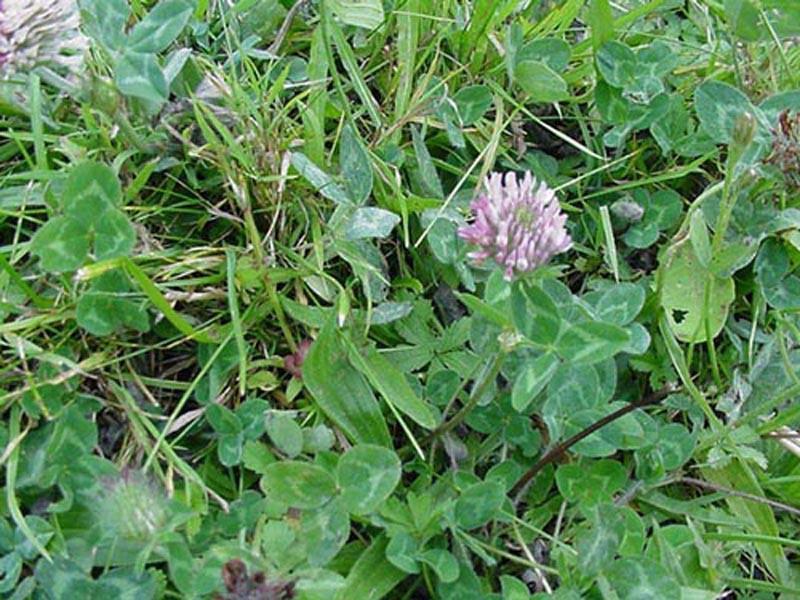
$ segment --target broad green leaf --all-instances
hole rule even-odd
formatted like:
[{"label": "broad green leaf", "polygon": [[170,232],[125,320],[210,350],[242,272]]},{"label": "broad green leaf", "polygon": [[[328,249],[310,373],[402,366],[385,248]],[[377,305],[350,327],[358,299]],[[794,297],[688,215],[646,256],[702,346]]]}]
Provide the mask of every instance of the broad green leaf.
[{"label": "broad green leaf", "polygon": [[[715,337],[721,330],[727,318],[729,308],[734,299],[734,283],[731,277],[721,278],[706,271],[700,264],[689,239],[685,238],[674,243],[663,252],[658,275],[660,300],[670,326],[680,341],[697,343],[707,340],[706,329],[710,330],[711,336]],[[707,283],[709,287],[707,318],[704,309]]]},{"label": "broad green leaf", "polygon": [[290,458],[293,458],[300,454],[304,446],[304,437],[303,432],[299,424],[288,414],[284,412],[273,412],[267,415],[266,424],[266,431],[274,445],[284,454]]},{"label": "broad green leaf", "polygon": [[490,90],[486,86],[480,85],[472,85],[460,89],[453,95],[453,101],[455,102],[462,125],[467,126],[471,125],[481,118],[488,111],[492,104],[492,95]]},{"label": "broad green leaf", "polygon": [[395,489],[401,477],[401,467],[399,459],[393,451],[381,446],[361,444],[349,450],[340,458],[337,468],[337,481],[341,491],[341,500],[346,509],[353,514],[366,514],[376,511]]},{"label": "broad green leaf", "polygon": [[393,535],[386,548],[386,559],[393,565],[406,573],[415,574],[420,572],[420,568],[418,564],[417,557],[419,553],[419,544],[410,534],[402,530]]},{"label": "broad green leaf", "polygon": [[620,535],[614,519],[610,518],[614,513],[607,514],[613,510],[613,505],[604,507],[608,509],[603,519],[597,519],[590,528],[584,530],[579,533],[575,543],[575,548],[578,553],[578,566],[582,574],[588,577],[594,576],[608,565],[609,558],[615,556],[621,541]]},{"label": "broad green leaf", "polygon": [[387,402],[425,428],[431,430],[437,426],[438,422],[436,417],[428,404],[419,397],[410,386],[403,373],[396,368],[385,356],[373,347],[369,347],[359,351],[352,346],[350,357],[355,367],[365,375],[372,385]]},{"label": "broad green leaf", "polygon": [[325,566],[335,557],[345,544],[350,535],[350,521],[341,498],[337,498],[326,505],[313,511],[307,511],[303,513],[301,521],[301,537],[305,543],[309,565],[316,567]]},{"label": "broad green leaf", "polygon": [[351,240],[374,238],[384,238],[388,237],[394,228],[400,221],[400,217],[394,213],[384,209],[375,207],[360,207],[355,210],[346,224],[344,234],[346,239]]},{"label": "broad green leaf", "polygon": [[375,600],[380,600],[406,578],[407,574],[394,566],[386,558],[388,541],[384,534],[374,538],[371,544],[360,555],[349,571],[343,588],[337,593],[335,600],[352,600],[358,598],[371,598]]},{"label": "broad green leaf", "polygon": [[563,78],[544,63],[538,61],[526,60],[517,64],[514,72],[515,80],[527,95],[530,101],[537,102],[557,102],[569,97],[567,85]]},{"label": "broad green leaf", "polygon": [[291,157],[291,161],[293,166],[303,178],[307,181],[323,196],[333,201],[338,204],[348,205],[353,203],[348,195],[330,176],[317,166],[308,158],[300,152],[292,152]]},{"label": "broad green leaf", "polygon": [[706,133],[718,143],[731,143],[733,130],[737,119],[746,112],[757,118],[757,109],[739,89],[725,83],[711,80],[703,83],[695,90],[694,105],[701,124]]},{"label": "broad green leaf", "polygon": [[301,509],[313,509],[324,505],[336,492],[336,483],[333,477],[322,467],[312,464],[296,461],[288,460],[273,463],[265,467],[261,487],[269,497],[289,506]]},{"label": "broad green leaf", "polygon": [[553,352],[547,352],[523,367],[518,374],[515,380],[512,391],[512,407],[519,412],[525,412],[529,406],[545,388],[555,374],[559,365],[558,356]]},{"label": "broad green leaf", "polygon": [[599,320],[621,326],[629,324],[638,314],[644,305],[645,297],[644,289],[638,285],[630,283],[620,283],[610,287],[600,295],[595,304],[596,315]]},{"label": "broad green leaf", "polygon": [[761,14],[754,4],[749,0],[724,0],[724,13],[730,27],[734,34],[744,40],[751,42],[757,41],[761,38],[762,30]]},{"label": "broad green leaf", "polygon": [[565,499],[582,505],[586,507],[590,507],[612,500],[614,494],[623,488],[628,478],[625,468],[618,462],[611,460],[604,459],[596,461],[585,461],[579,464],[569,464],[560,466],[556,472],[556,481],[559,491]]},{"label": "broad green leaf", "polygon": [[124,49],[127,41],[124,31],[130,15],[130,8],[127,0],[78,0],[83,24],[88,34],[111,50],[120,51]]},{"label": "broad green leaf", "polygon": [[575,363],[581,363],[590,364],[602,361],[612,357],[626,347],[630,340],[628,332],[619,326],[598,321],[586,321],[569,326],[560,337],[556,346],[556,350],[562,357]]},{"label": "broad green leaf", "polygon": [[130,255],[136,242],[136,233],[133,226],[122,211],[115,209],[107,209],[98,219],[95,223],[94,252],[96,260],[103,260]]},{"label": "broad green leaf", "polygon": [[66,212],[71,212],[73,208],[78,210],[80,204],[84,202],[86,197],[95,196],[112,206],[118,206],[122,200],[122,192],[118,177],[108,165],[90,161],[85,161],[71,168],[64,186],[62,204]]},{"label": "broad green leaf", "polygon": [[786,246],[774,238],[770,238],[762,246],[759,252],[755,264],[756,278],[766,301],[772,307],[783,310],[794,310],[800,307],[800,276],[794,275],[792,271],[790,256]]},{"label": "broad green leaf", "polygon": [[698,210],[692,214],[689,230],[689,236],[694,253],[702,267],[708,268],[711,260],[711,243],[706,224],[702,211]]},{"label": "broad green leaf", "polygon": [[327,4],[336,16],[346,24],[367,29],[374,29],[380,26],[384,20],[384,14],[383,5],[380,0],[328,0]]},{"label": "broad green leaf", "polygon": [[234,412],[222,405],[217,403],[210,403],[206,409],[206,417],[216,433],[224,435],[234,435],[239,433],[243,430],[243,425]]},{"label": "broad green leaf", "polygon": [[596,57],[597,66],[604,79],[612,86],[618,88],[628,88],[635,82],[637,75],[637,57],[631,48],[620,42],[612,40],[605,43],[598,51]]},{"label": "broad green leaf", "polygon": [[560,364],[547,387],[547,398],[542,408],[542,414],[552,439],[560,439],[563,435],[563,430],[567,422],[573,414],[581,410],[599,407],[604,401],[598,370],[588,364],[578,364],[568,361]]},{"label": "broad green leaf", "polygon": [[419,172],[419,177],[421,185],[425,194],[431,197],[439,199],[444,199],[444,193],[441,182],[437,173],[431,156],[428,150],[423,137],[416,126],[412,125],[411,129],[412,137],[412,143]]},{"label": "broad green leaf", "polygon": [[419,554],[419,560],[429,565],[436,574],[439,580],[445,583],[453,582],[458,579],[460,569],[458,562],[453,554],[446,550],[437,548],[424,551]]},{"label": "broad green leaf", "polygon": [[158,53],[166,49],[177,37],[186,25],[191,17],[195,7],[191,0],[159,0],[155,7],[148,13],[146,17],[135,26],[129,34],[128,47],[129,51],[140,53]]},{"label": "broad green leaf", "polygon": [[150,54],[145,54],[128,51],[122,57],[117,64],[115,70],[115,81],[119,89],[123,94],[144,100],[155,105],[160,105],[168,99],[168,86],[164,75],[154,55]]},{"label": "broad green leaf", "polygon": [[660,600],[681,600],[681,590],[677,581],[672,578],[662,566],[648,559],[639,557],[617,559],[608,567],[604,574],[619,600],[641,600],[658,598]]},{"label": "broad green leaf", "polygon": [[339,149],[339,161],[342,174],[351,200],[358,205],[363,205],[368,199],[371,193],[373,184],[373,176],[369,156],[359,136],[351,125],[346,125],[342,131]]},{"label": "broad green leaf", "polygon": [[536,343],[544,345],[552,345],[557,339],[562,326],[562,319],[557,307],[552,298],[538,285],[520,283],[512,289],[511,302],[511,310],[513,320],[518,330],[526,337]]},{"label": "broad green leaf", "polygon": [[32,240],[31,247],[32,253],[40,258],[42,268],[46,271],[57,273],[77,270],[86,262],[88,256],[90,240],[90,231],[86,223],[68,216],[60,216],[51,219],[37,231]]},{"label": "broad green leaf", "polygon": [[147,332],[150,327],[149,319],[143,301],[133,299],[129,282],[123,271],[115,269],[102,274],[94,280],[88,290],[81,295],[78,301],[76,309],[76,318],[78,325],[93,335],[102,336],[110,335],[126,326],[141,332]]},{"label": "broad green leaf", "polygon": [[474,484],[463,491],[457,498],[454,510],[455,520],[459,527],[468,530],[474,529],[483,525],[498,516],[499,511],[506,499],[504,485],[496,480],[491,480]]},{"label": "broad green leaf", "polygon": [[360,373],[352,367],[347,358],[347,351],[339,338],[334,318],[331,318],[322,330],[309,352],[304,363],[303,378],[305,385],[324,414],[343,430],[350,439],[357,443],[374,444],[390,447],[391,441],[387,427],[379,406],[371,390]]},{"label": "broad green leaf", "polygon": [[556,38],[539,38],[531,41],[527,43],[520,49],[516,58],[516,64],[528,61],[536,61],[544,64],[556,73],[564,71],[568,64],[571,52],[569,44],[563,40]]}]

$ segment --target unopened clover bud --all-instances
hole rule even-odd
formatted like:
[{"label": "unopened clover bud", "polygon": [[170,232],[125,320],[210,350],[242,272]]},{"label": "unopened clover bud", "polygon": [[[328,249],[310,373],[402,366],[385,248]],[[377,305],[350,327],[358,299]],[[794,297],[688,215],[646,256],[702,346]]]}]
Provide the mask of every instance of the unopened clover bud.
[{"label": "unopened clover bud", "polygon": [[636,222],[640,221],[644,213],[644,208],[639,204],[629,199],[620,199],[613,203],[610,208],[611,212],[618,218],[628,222]]},{"label": "unopened clover bud", "polygon": [[742,112],[736,119],[734,125],[732,138],[733,142],[738,148],[742,150],[750,144],[755,134],[757,125],[755,118],[750,112]]}]

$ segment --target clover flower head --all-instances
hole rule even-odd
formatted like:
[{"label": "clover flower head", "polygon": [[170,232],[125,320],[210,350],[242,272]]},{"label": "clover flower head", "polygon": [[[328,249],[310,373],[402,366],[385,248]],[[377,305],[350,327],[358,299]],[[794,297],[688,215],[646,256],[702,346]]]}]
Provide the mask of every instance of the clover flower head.
[{"label": "clover flower head", "polygon": [[467,242],[475,245],[479,248],[467,255],[479,264],[491,258],[503,269],[505,280],[510,280],[547,263],[553,256],[570,248],[572,241],[565,227],[566,216],[561,210],[554,191],[543,182],[539,182],[528,172],[519,180],[514,172],[492,173],[486,178],[485,188],[470,205],[475,218],[472,223],[458,229],[458,235]]},{"label": "clover flower head", "polygon": [[88,40],[80,31],[80,16],[77,0],[0,0],[0,79],[6,79],[18,73],[25,73],[38,66],[47,66],[56,70],[65,70],[74,74],[80,69],[85,51],[88,46]]}]

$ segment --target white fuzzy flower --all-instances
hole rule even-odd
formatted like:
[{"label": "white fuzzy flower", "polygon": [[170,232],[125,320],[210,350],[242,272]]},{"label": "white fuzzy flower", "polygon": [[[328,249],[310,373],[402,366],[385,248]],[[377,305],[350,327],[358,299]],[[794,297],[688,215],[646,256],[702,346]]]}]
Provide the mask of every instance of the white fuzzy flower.
[{"label": "white fuzzy flower", "polygon": [[85,51],[88,46],[88,39],[79,31],[80,15],[76,0],[0,0],[0,79],[5,79],[18,74],[25,74],[36,66],[46,66],[57,71],[67,71],[74,74],[81,68]]}]

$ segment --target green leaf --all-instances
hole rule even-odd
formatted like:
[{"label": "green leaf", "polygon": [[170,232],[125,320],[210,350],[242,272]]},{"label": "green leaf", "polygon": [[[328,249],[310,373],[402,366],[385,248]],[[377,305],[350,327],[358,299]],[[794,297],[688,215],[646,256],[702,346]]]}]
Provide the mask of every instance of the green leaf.
[{"label": "green leaf", "polygon": [[441,182],[437,173],[431,156],[428,150],[423,137],[416,126],[411,125],[412,143],[419,171],[420,182],[424,193],[428,196],[443,200],[444,198],[444,193]]},{"label": "green leaf", "polygon": [[660,565],[651,560],[639,557],[640,558],[624,558],[615,560],[606,571],[605,575],[610,586],[620,600],[640,600],[654,598],[661,600],[681,600],[681,588],[677,581],[670,577],[666,570]]},{"label": "green leaf", "polygon": [[526,365],[520,371],[515,380],[512,390],[512,407],[519,412],[525,412],[528,407],[546,387],[557,371],[559,364],[558,356],[553,352],[547,352]]},{"label": "green leaf", "polygon": [[339,163],[351,200],[358,205],[363,205],[371,194],[373,183],[373,174],[368,154],[360,138],[352,126],[348,124],[342,131],[339,150]]},{"label": "green leaf", "polygon": [[127,22],[130,16],[130,8],[127,0],[79,0],[82,21],[87,32],[91,37],[105,45],[108,49],[118,51],[124,49],[127,41],[124,31]]},{"label": "green leaf", "polygon": [[579,363],[590,364],[602,361],[612,357],[626,347],[630,340],[628,332],[624,329],[616,325],[597,321],[586,321],[569,326],[557,342],[556,350],[563,358],[577,364]]},{"label": "green leaf", "polygon": [[560,364],[548,385],[547,398],[542,408],[542,415],[548,427],[549,432],[552,439],[562,438],[564,426],[574,413],[584,409],[597,408],[604,401],[600,380],[597,369],[587,364],[577,364],[569,361]]},{"label": "green leaf", "polygon": [[350,535],[350,522],[348,514],[341,499],[337,498],[323,507],[313,511],[308,511],[303,514],[301,522],[302,538],[305,544],[308,562],[313,567],[325,566],[335,557],[345,544]]},{"label": "green leaf", "polygon": [[527,43],[519,50],[515,64],[527,61],[531,61],[540,62],[544,64],[556,73],[564,71],[568,64],[571,53],[570,45],[562,39],[556,38],[538,38]]},{"label": "green leaf", "polygon": [[301,509],[314,509],[323,505],[336,494],[336,483],[333,477],[322,467],[302,462],[289,460],[273,463],[265,467],[261,487],[269,497],[289,506]]},{"label": "green leaf", "polygon": [[86,223],[68,216],[59,216],[51,219],[37,231],[32,240],[31,247],[32,253],[40,258],[42,269],[49,272],[57,273],[77,270],[86,262],[88,256],[90,240],[90,231]]},{"label": "green leaf", "polygon": [[578,553],[578,567],[583,575],[593,577],[607,565],[610,557],[616,556],[621,538],[613,519],[609,518],[613,515],[613,505],[604,507],[606,513],[602,519],[597,519],[589,529],[584,530],[579,533],[575,543],[575,548]]},{"label": "green leaf", "polygon": [[429,565],[434,571],[441,582],[448,583],[456,581],[460,571],[458,562],[453,554],[446,550],[437,548],[425,551],[419,554],[419,560]]},{"label": "green leaf", "polygon": [[347,359],[347,351],[340,340],[336,327],[335,318],[330,318],[309,351],[304,363],[303,378],[305,385],[324,414],[343,430],[350,439],[357,443],[374,444],[390,447],[391,441],[387,427],[379,406],[371,390],[360,373],[351,366]]},{"label": "green leaf", "polygon": [[383,7],[381,0],[328,0],[326,5],[330,7],[334,14],[346,24],[367,29],[375,29],[383,23],[385,17]]},{"label": "green leaf", "polygon": [[371,346],[359,351],[352,345],[350,356],[354,366],[364,374],[372,385],[387,402],[425,428],[432,431],[438,424],[437,419],[429,405],[420,398],[411,387],[402,372],[397,369],[384,355]]},{"label": "green leaf", "polygon": [[702,267],[708,268],[710,264],[712,254],[711,249],[711,244],[706,223],[702,211],[698,210],[692,214],[689,230],[689,235],[694,253]]},{"label": "green leaf", "polygon": [[308,158],[300,152],[292,152],[291,157],[291,161],[292,165],[304,179],[310,183],[320,194],[338,204],[348,205],[353,203],[346,192],[326,173],[318,167]]},{"label": "green leaf", "polygon": [[[687,237],[674,243],[664,251],[658,273],[660,300],[670,326],[678,339],[687,342],[699,343],[706,340],[706,330],[709,329],[712,337],[716,336],[721,330],[727,318],[729,307],[735,298],[733,278],[720,278],[708,272],[701,266],[690,241]],[[705,293],[707,282],[709,286],[708,318],[705,313]]]},{"label": "green leaf", "polygon": [[635,82],[637,75],[637,56],[626,44],[612,40],[605,43],[597,53],[596,58],[597,67],[605,80],[613,87],[626,89]]},{"label": "green leaf", "polygon": [[133,28],[129,35],[128,46],[129,51],[140,53],[158,53],[166,49],[177,37],[187,24],[194,10],[194,3],[189,0],[160,0],[153,10]]},{"label": "green leaf", "polygon": [[212,403],[207,406],[205,415],[215,432],[222,435],[235,435],[239,433],[243,430],[243,425],[234,412],[222,405],[217,403]]},{"label": "green leaf", "polygon": [[66,212],[70,212],[74,209],[79,209],[79,205],[89,196],[96,196],[111,206],[119,206],[122,200],[122,192],[118,177],[108,165],[90,161],[85,161],[71,168],[65,183],[63,193],[63,206]]},{"label": "green leaf", "polygon": [[514,323],[519,331],[527,338],[536,343],[544,345],[551,345],[557,340],[562,326],[562,319],[557,307],[551,297],[538,285],[520,283],[514,286],[511,296],[511,310]]},{"label": "green leaf", "polygon": [[529,590],[526,584],[519,579],[508,575],[502,575],[500,578],[501,583],[502,595],[503,600],[528,600],[531,598]]},{"label": "green leaf", "polygon": [[755,269],[756,277],[764,297],[769,305],[779,310],[795,310],[800,308],[800,277],[792,273],[790,256],[786,246],[776,239],[770,238],[762,246],[755,261]]},{"label": "green leaf", "polygon": [[735,123],[738,117],[747,112],[758,119],[758,110],[740,90],[730,85],[717,81],[711,80],[703,83],[695,90],[694,105],[702,127],[711,138],[718,143],[731,143]]},{"label": "green leaf", "polygon": [[125,95],[135,97],[159,106],[167,100],[168,94],[168,86],[164,75],[154,55],[127,51],[118,62],[115,69],[115,81],[120,91]]},{"label": "green leaf", "polygon": [[109,335],[125,327],[129,327],[141,332],[147,332],[150,327],[149,319],[144,304],[141,300],[137,301],[131,299],[131,286],[123,271],[115,269],[102,274],[93,281],[89,289],[79,298],[76,309],[76,318],[78,325],[93,335],[102,336]]},{"label": "green leaf", "polygon": [[528,96],[530,101],[537,102],[557,102],[569,97],[567,85],[563,78],[544,63],[538,61],[526,60],[517,64],[514,71],[515,80]]},{"label": "green leaf", "polygon": [[375,207],[362,207],[355,210],[345,226],[344,234],[346,239],[351,240],[374,238],[387,238],[395,227],[400,221],[400,217],[394,213],[387,210]]},{"label": "green leaf", "polygon": [[362,444],[354,447],[348,451],[340,458],[337,468],[337,481],[341,491],[341,501],[350,513],[361,515],[375,512],[394,490],[400,480],[401,474],[400,461],[394,452],[381,446],[367,445]]},{"label": "green leaf", "polygon": [[596,316],[599,320],[621,326],[629,324],[638,314],[644,305],[645,297],[644,289],[638,285],[630,283],[620,283],[612,286],[602,293],[595,303]]},{"label": "green leaf", "polygon": [[751,42],[758,41],[761,37],[762,32],[761,21],[761,14],[754,4],[749,0],[724,0],[724,13],[730,27],[734,34],[744,40]]},{"label": "green leaf", "polygon": [[460,89],[455,93],[453,97],[462,125],[467,126],[471,125],[480,119],[488,111],[492,104],[492,94],[488,87],[481,85],[472,85]]},{"label": "green leaf", "polygon": [[374,600],[380,600],[406,578],[406,573],[396,567],[387,560],[387,548],[388,540],[383,534],[373,539],[372,543],[362,552],[348,573],[344,586],[336,595],[335,600],[352,600],[358,598],[370,598]]},{"label": "green leaf", "polygon": [[588,461],[577,464],[561,465],[556,472],[556,481],[559,491],[565,499],[589,507],[595,506],[600,503],[612,501],[614,494],[623,488],[628,478],[625,468],[616,461],[603,459],[598,461]]},{"label": "green leaf", "polygon": [[103,260],[130,255],[136,243],[136,233],[133,226],[122,211],[115,209],[109,209],[104,212],[95,223],[94,252],[96,260]]},{"label": "green leaf", "polygon": [[276,448],[291,459],[300,454],[303,449],[304,443],[304,437],[303,432],[299,424],[289,414],[282,412],[273,412],[267,415],[266,424],[266,431]]},{"label": "green leaf", "polygon": [[386,548],[386,557],[389,562],[406,573],[415,574],[421,572],[416,558],[419,553],[418,543],[410,534],[402,530],[393,535]]},{"label": "green leaf", "polygon": [[474,484],[463,491],[456,500],[454,514],[457,525],[463,529],[470,530],[481,526],[498,516],[499,511],[506,499],[504,486],[501,482],[493,480]]}]

